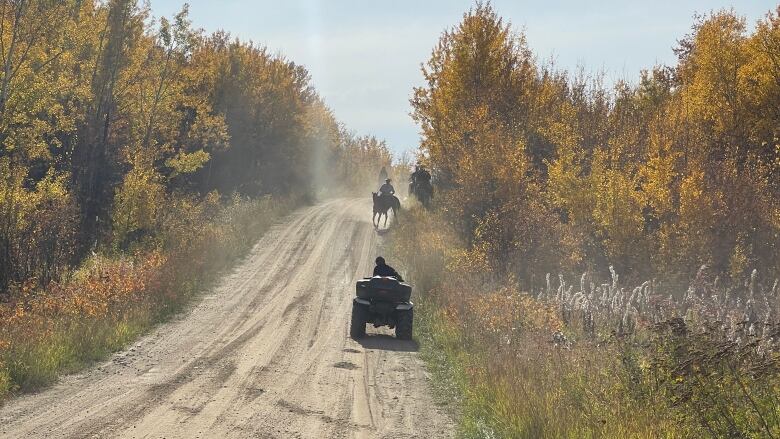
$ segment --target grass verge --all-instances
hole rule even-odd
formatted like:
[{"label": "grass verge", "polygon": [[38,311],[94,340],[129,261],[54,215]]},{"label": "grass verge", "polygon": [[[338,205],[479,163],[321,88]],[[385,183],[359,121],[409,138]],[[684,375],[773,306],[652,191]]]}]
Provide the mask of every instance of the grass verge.
[{"label": "grass verge", "polygon": [[[688,308],[675,308],[668,296],[652,295],[645,301],[639,301],[640,293],[649,295],[650,287],[624,290],[615,282],[603,285],[598,293],[583,280],[580,292],[564,283],[542,295],[523,292],[512,279],[498,278],[464,247],[437,213],[408,210],[396,225],[387,245],[388,256],[415,288],[416,333],[437,392],[446,400],[456,402],[460,438],[678,438],[701,437],[780,438],[780,354],[777,350],[780,327],[769,319],[759,328],[744,323],[749,316],[740,316],[723,306],[713,310],[700,300],[691,300]],[[719,314],[742,319],[731,325],[707,317]],[[755,288],[756,303],[774,297]],[[643,314],[624,303],[654,312]],[[596,303],[589,308],[580,304]]]},{"label": "grass verge", "polygon": [[87,260],[64,281],[50,284],[45,290],[38,290],[34,282],[16,287],[10,302],[0,304],[0,402],[17,393],[36,390],[55,382],[59,375],[78,370],[126,346],[159,323],[180,312],[224,270],[249,251],[258,238],[277,220],[291,211],[299,202],[293,199],[274,199],[267,197],[259,200],[234,199],[225,204],[214,198],[198,202],[182,201],[170,207],[170,214],[157,233],[124,252],[108,250]]}]

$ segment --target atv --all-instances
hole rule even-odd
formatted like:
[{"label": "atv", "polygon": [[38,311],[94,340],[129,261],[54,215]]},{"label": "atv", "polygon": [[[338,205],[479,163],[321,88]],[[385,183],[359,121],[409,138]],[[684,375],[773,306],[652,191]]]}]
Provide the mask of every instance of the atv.
[{"label": "atv", "polygon": [[410,300],[411,292],[411,286],[392,277],[376,276],[359,280],[356,285],[356,296],[353,300],[350,332],[350,336],[356,340],[366,336],[366,323],[374,324],[374,327],[387,326],[391,329],[395,328],[396,338],[403,340],[411,340],[413,327],[413,304]]}]

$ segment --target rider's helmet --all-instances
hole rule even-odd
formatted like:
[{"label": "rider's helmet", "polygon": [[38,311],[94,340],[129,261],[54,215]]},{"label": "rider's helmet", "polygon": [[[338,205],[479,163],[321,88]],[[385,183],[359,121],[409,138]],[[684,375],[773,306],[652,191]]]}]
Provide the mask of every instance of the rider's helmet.
[{"label": "rider's helmet", "polygon": [[391,181],[390,177],[389,179],[388,177],[385,181],[386,183],[390,183]]},{"label": "rider's helmet", "polygon": [[376,265],[385,265],[385,260],[383,257],[379,256],[380,257],[377,257],[375,261]]}]

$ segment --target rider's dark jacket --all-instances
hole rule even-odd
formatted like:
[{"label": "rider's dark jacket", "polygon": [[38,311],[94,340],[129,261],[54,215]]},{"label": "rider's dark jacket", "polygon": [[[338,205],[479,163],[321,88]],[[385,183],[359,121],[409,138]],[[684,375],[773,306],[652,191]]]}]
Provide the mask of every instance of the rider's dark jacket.
[{"label": "rider's dark jacket", "polygon": [[410,180],[412,184],[415,184],[425,182],[430,182],[431,178],[430,174],[427,170],[423,169],[419,169],[410,175]]},{"label": "rider's dark jacket", "polygon": [[393,187],[390,183],[385,183],[380,187],[379,191],[380,195],[386,196],[387,195],[394,195],[395,191]]},{"label": "rider's dark jacket", "polygon": [[403,278],[401,276],[395,269],[385,263],[384,265],[376,265],[373,272],[373,276],[383,276],[394,277],[399,281],[403,282]]}]

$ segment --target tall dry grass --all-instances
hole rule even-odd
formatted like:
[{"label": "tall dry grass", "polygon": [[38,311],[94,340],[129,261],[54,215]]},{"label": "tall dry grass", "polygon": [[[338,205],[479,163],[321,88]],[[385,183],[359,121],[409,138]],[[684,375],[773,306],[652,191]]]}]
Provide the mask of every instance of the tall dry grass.
[{"label": "tall dry grass", "polygon": [[10,301],[0,304],[0,399],[15,392],[35,389],[53,382],[59,374],[76,369],[124,346],[157,323],[180,310],[221,270],[246,253],[254,241],[280,217],[290,211],[298,202],[294,199],[276,199],[269,197],[254,200],[237,198],[222,203],[215,195],[201,201],[183,198],[172,199],[159,232],[135,242],[129,252],[108,251],[104,254],[94,255],[63,280],[51,282],[42,290],[35,280],[14,287]]},{"label": "tall dry grass", "polygon": [[567,282],[565,276],[547,277],[547,285],[539,291],[526,291],[511,278],[497,278],[480,258],[474,256],[438,214],[411,209],[397,224],[390,243],[391,253],[415,287],[419,311],[418,338],[446,397],[460,402],[461,434],[465,437],[555,438],[560,437],[780,437],[780,362],[778,312],[780,293],[777,282],[761,283],[757,272],[742,284],[726,286],[701,269],[687,291],[662,291],[653,280],[633,288],[624,287],[613,269],[611,279],[601,282],[584,273],[576,284]]}]

